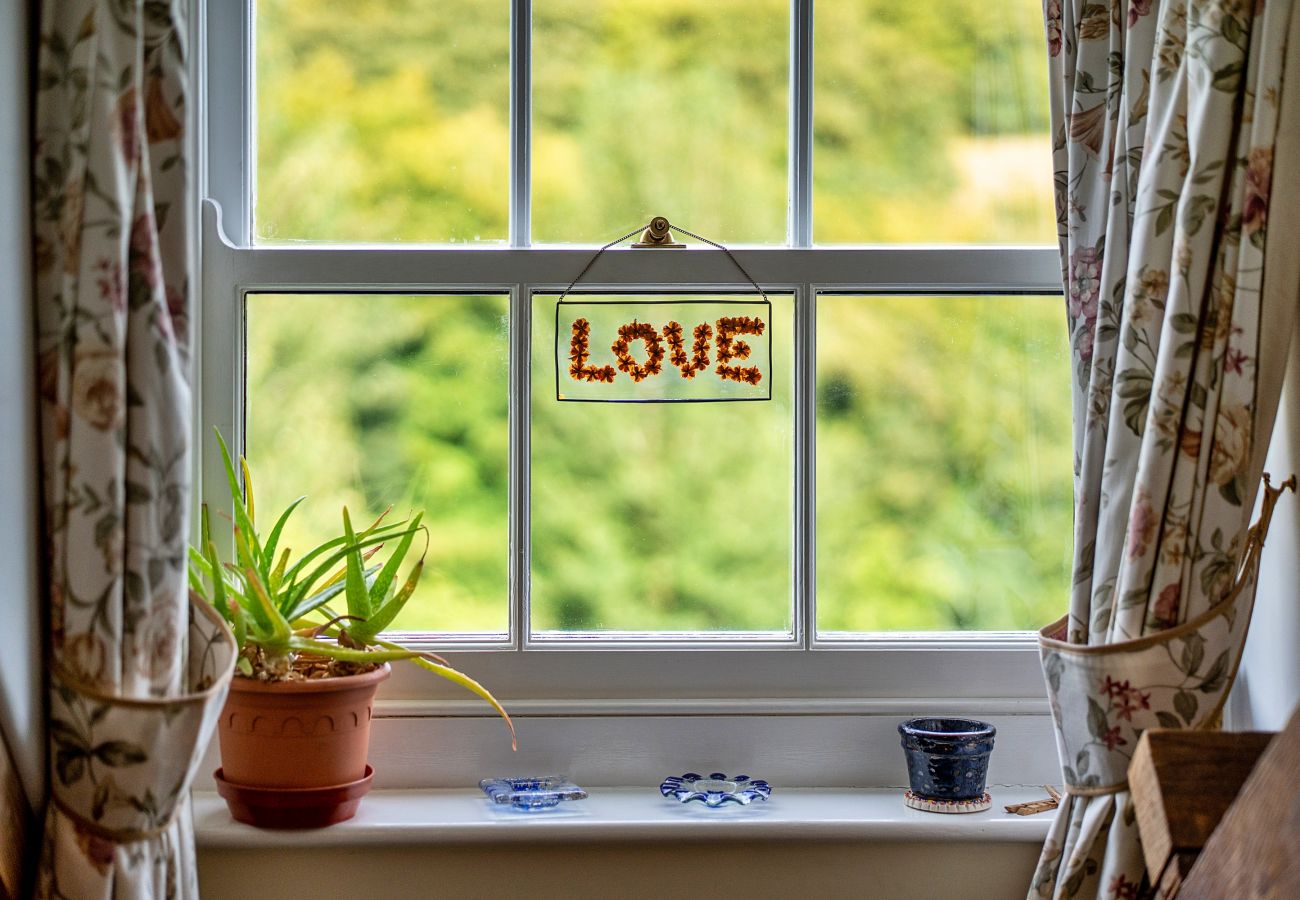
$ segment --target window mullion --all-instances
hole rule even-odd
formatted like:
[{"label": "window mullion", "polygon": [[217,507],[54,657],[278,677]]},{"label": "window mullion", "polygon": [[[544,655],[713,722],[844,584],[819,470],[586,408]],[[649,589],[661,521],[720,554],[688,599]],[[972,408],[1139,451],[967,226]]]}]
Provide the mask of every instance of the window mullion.
[{"label": "window mullion", "polygon": [[531,414],[531,319],[532,285],[518,282],[511,293],[510,338],[509,466],[510,470],[509,499],[510,643],[516,650],[526,645],[530,630],[529,600],[531,543],[530,512],[531,489],[530,484],[531,459],[530,444]]},{"label": "window mullion", "polygon": [[813,283],[803,283],[795,296],[794,377],[795,500],[794,507],[794,543],[795,627],[796,637],[806,650],[814,644],[816,632],[815,590],[815,509],[815,359],[816,292]]},{"label": "window mullion", "polygon": [[[530,364],[532,287],[523,282],[515,284],[511,295],[510,328],[510,471],[509,504],[510,601],[509,628],[511,645],[517,649],[525,645],[530,628],[529,598],[530,578],[530,496],[531,369]],[[510,101],[510,172],[509,243],[512,248],[527,248],[531,242],[531,54],[532,0],[511,0]]]},{"label": "window mullion", "polygon": [[812,243],[812,159],[813,53],[813,0],[791,0],[790,109],[790,144],[789,241],[795,248],[810,247]]},{"label": "window mullion", "polygon": [[512,248],[526,248],[531,242],[531,164],[530,160],[531,140],[531,44],[532,0],[511,0],[510,105],[510,168],[509,243]]}]

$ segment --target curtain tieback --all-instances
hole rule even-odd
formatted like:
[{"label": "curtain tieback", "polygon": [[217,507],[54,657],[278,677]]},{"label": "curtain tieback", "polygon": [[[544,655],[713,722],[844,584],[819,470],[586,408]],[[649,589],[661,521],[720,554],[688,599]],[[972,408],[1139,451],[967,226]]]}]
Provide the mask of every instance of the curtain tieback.
[{"label": "curtain tieback", "polygon": [[1072,645],[1047,636],[1058,632],[1061,622],[1044,628],[1039,637],[1040,655],[1048,690],[1067,793],[1079,795],[1102,795],[1127,790],[1127,769],[1141,733],[1148,728],[1200,729],[1217,727],[1229,687],[1238,667],[1253,600],[1253,591],[1234,593],[1197,619],[1154,635],[1107,645]]},{"label": "curtain tieback", "polygon": [[1151,635],[1111,644],[1069,644],[1056,638],[1066,632],[1066,618],[1039,631],[1039,648],[1067,793],[1083,796],[1106,795],[1128,790],[1128,766],[1143,731],[1153,728],[1217,728],[1240,664],[1253,609],[1260,559],[1275,504],[1285,489],[1295,489],[1295,476],[1276,489],[1265,474],[1260,518],[1249,530],[1242,564],[1227,596],[1193,620]]},{"label": "curtain tieback", "polygon": [[202,754],[208,745],[224,702],[235,662],[236,648],[233,636],[214,611],[191,595],[186,682],[189,693],[168,698],[135,698],[115,696],[87,683],[61,664],[53,668],[50,724],[51,794],[57,809],[92,833],[119,843],[140,841],[159,835],[171,824],[181,800],[188,794]]},{"label": "curtain tieback", "polygon": [[1223,600],[1200,616],[1174,628],[1127,641],[1098,645],[1070,644],[1054,637],[1065,633],[1066,618],[1044,628],[1039,633],[1039,650],[1060,752],[1066,792],[1075,795],[1106,795],[1128,790],[1127,769],[1142,732],[1149,728],[1214,729],[1220,726],[1222,709],[1237,673],[1254,604],[1259,562],[1274,503],[1284,488],[1294,486],[1294,481],[1273,489],[1266,476],[1261,518],[1249,531],[1244,558],[1234,584]]}]

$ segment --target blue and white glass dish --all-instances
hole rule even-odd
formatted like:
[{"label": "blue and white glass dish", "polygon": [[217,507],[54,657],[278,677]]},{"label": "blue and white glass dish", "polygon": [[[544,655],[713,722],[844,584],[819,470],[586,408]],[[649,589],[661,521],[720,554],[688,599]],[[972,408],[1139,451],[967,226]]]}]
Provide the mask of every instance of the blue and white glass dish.
[{"label": "blue and white glass dish", "polygon": [[771,795],[772,789],[766,781],[754,779],[747,775],[730,776],[715,772],[706,777],[695,773],[669,777],[660,784],[661,795],[685,803],[697,801],[710,808],[717,808],[729,803],[747,805],[758,800],[766,801]]},{"label": "blue and white glass dish", "polygon": [[519,810],[532,811],[552,808],[564,801],[582,800],[588,797],[587,792],[563,776],[544,776],[538,777],[503,778],[485,779],[478,784],[495,805],[508,805]]}]

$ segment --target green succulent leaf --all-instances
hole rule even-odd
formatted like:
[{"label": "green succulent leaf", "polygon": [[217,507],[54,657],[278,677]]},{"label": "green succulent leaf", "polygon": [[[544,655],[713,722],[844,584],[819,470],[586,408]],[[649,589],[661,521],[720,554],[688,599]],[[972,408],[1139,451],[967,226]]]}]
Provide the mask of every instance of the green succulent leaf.
[{"label": "green succulent leaf", "polygon": [[[203,581],[203,574],[200,568],[191,560],[187,567],[187,579],[190,590],[202,597],[207,598],[207,594]],[[193,553],[193,547],[189,551]]]},{"label": "green succulent leaf", "polygon": [[283,528],[292,514],[301,503],[305,501],[306,496],[300,496],[291,503],[281,514],[275,523],[267,539],[264,551],[264,560],[268,565],[274,560]]},{"label": "green succulent leaf", "polygon": [[211,574],[210,578],[212,586],[211,597],[212,604],[223,618],[230,623],[234,618],[227,597],[225,582],[219,563],[215,543],[209,540],[205,547],[208,562]]},{"label": "green succulent leaf", "polygon": [[272,602],[266,588],[256,572],[250,568],[245,574],[255,602],[253,606],[260,609],[270,627],[268,636],[272,647],[277,648],[287,645],[292,635],[292,630],[288,622]]},{"label": "green succulent leaf", "polygon": [[337,643],[301,636],[293,635],[287,642],[287,647],[293,650],[302,651],[341,661],[365,664],[417,659],[422,655],[420,651],[411,650],[395,645],[385,649],[366,649],[345,647]]},{"label": "green succulent leaf", "polygon": [[[284,609],[292,609],[310,593],[322,579],[327,578],[339,563],[344,561],[352,549],[345,536],[328,542],[330,546],[344,548],[335,550],[315,569],[301,579],[297,579],[297,572],[301,568],[303,560],[292,566],[286,574],[285,579],[293,585],[283,605]],[[379,545],[401,535],[401,530],[393,532],[386,529],[373,533],[370,537],[356,536],[355,547],[360,550]],[[310,555],[318,556],[317,551],[324,552],[321,546]],[[330,586],[328,582],[321,587]]]},{"label": "green succulent leaf", "polygon": [[365,620],[371,615],[370,597],[364,576],[360,548],[356,546],[356,537],[352,527],[348,511],[345,506],[342,513],[345,535],[350,543],[346,558],[346,597],[349,614]]},{"label": "green succulent leaf", "polygon": [[[200,549],[191,545],[188,549],[188,556],[191,569],[196,571],[203,576],[210,576],[212,571],[211,565]],[[205,547],[209,541],[205,540],[200,543],[199,547]]]},{"label": "green succulent leaf", "polygon": [[[340,594],[346,589],[346,581],[340,580],[310,596],[299,601],[285,612],[285,617],[292,622],[296,621],[322,608],[324,604]],[[373,566],[365,570],[365,578],[370,579],[378,570],[379,566]]]},{"label": "green succulent leaf", "polygon": [[244,499],[244,493],[241,489],[229,451],[219,432],[216,435],[220,446],[224,466],[231,495],[236,528],[242,529],[249,544],[250,556],[254,553],[259,557],[263,554],[257,542],[255,527]]},{"label": "green succulent leaf", "polygon": [[390,587],[393,583],[402,562],[405,558],[415,537],[416,532],[420,530],[420,522],[424,513],[420,513],[415,515],[411,521],[409,529],[404,535],[396,548],[376,578],[370,592],[372,610],[377,609],[379,604],[387,598]]},{"label": "green succulent leaf", "polygon": [[282,583],[285,568],[288,562],[290,551],[286,548],[283,552],[276,566],[271,572],[268,579],[272,591],[278,591]]},{"label": "green succulent leaf", "polygon": [[391,600],[379,607],[376,612],[357,626],[349,628],[349,633],[362,642],[371,642],[391,624],[413,594],[424,567],[424,561],[422,557],[412,569],[402,587]]},{"label": "green succulent leaf", "polygon": [[[232,614],[231,623],[237,646],[242,651],[247,642],[247,623],[242,607],[235,603],[232,607]],[[251,663],[249,663],[249,672],[245,673],[251,675]],[[240,657],[241,661],[248,663],[246,658]]]},{"label": "green succulent leaf", "polygon": [[250,523],[256,523],[253,484],[250,470],[245,457],[241,454],[239,458],[240,470],[243,480],[245,503]]}]

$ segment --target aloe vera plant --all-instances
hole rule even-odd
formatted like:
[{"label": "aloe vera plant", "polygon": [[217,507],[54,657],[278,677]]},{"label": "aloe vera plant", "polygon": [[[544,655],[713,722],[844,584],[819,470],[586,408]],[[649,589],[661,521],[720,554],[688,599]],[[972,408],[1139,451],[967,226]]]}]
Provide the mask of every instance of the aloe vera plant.
[{"label": "aloe vera plant", "polygon": [[[189,549],[189,579],[191,588],[218,611],[231,627],[239,648],[238,669],[246,677],[280,678],[287,675],[301,656],[322,658],[356,669],[406,659],[478,695],[501,715],[515,738],[513,723],[501,705],[486,688],[439,657],[379,637],[411,598],[422,573],[428,546],[428,531],[419,512],[406,520],[386,524],[387,511],[362,531],[355,530],[346,506],[342,512],[342,533],[294,559],[289,549],[280,546],[285,524],[306,497],[299,497],[277,516],[269,532],[258,531],[252,477],[245,457],[239,457],[239,475],[225,443],[217,433],[232,502],[233,560],[222,560],[212,535],[209,508],[203,504],[199,546]],[[418,537],[425,540],[419,557],[399,584],[399,573]],[[385,562],[374,561],[389,544],[394,545]],[[338,614],[333,607],[341,601],[346,611]]]}]

